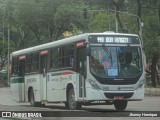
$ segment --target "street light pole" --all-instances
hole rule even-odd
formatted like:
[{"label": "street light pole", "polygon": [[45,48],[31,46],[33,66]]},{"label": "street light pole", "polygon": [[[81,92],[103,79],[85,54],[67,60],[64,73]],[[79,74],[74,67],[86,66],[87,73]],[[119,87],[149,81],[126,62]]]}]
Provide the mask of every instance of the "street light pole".
[{"label": "street light pole", "polygon": [[10,26],[8,21],[8,85],[10,82],[10,45],[9,47],[10,43]]},{"label": "street light pole", "polygon": [[140,17],[137,15],[135,15],[130,13],[119,11],[117,11],[109,9],[107,11],[115,12],[128,15],[138,18],[139,24],[139,29],[138,27],[139,31],[139,35],[141,39],[142,43],[142,47],[143,45],[142,32],[142,23]]},{"label": "street light pole", "polygon": [[117,10],[115,6],[115,18],[116,30],[117,34],[118,32],[118,25],[117,14],[116,15],[117,11],[116,13]]},{"label": "street light pole", "polygon": [[[142,47],[143,45],[142,32],[142,23],[140,17],[137,15],[132,14],[130,13],[119,11],[109,9],[107,10],[91,10],[89,11],[98,12],[107,12],[105,11],[115,12],[128,15],[132,16],[137,18],[139,22],[139,29],[138,27],[139,31],[138,30],[139,34],[139,35],[141,39]],[[116,26],[116,28],[117,28],[117,27]],[[117,29],[116,30],[117,32]]]}]

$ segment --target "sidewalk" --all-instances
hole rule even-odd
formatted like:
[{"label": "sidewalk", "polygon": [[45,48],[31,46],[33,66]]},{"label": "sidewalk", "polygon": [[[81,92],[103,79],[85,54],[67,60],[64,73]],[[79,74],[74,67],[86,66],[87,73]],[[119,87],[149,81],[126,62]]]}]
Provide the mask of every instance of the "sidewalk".
[{"label": "sidewalk", "polygon": [[156,96],[160,96],[160,88],[145,88],[145,95]]}]

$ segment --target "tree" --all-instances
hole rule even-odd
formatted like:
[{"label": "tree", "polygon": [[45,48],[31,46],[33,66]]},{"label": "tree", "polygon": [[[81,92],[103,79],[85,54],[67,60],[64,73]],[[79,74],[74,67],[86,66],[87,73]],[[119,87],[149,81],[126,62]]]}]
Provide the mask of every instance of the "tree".
[{"label": "tree", "polygon": [[[143,11],[148,14],[141,16],[146,19],[143,19],[145,25],[144,28],[143,33],[145,34],[143,35],[144,41],[144,47],[146,48],[145,51],[146,55],[148,60],[151,59],[151,76],[152,86],[155,87],[156,87],[156,80],[157,82],[156,75],[157,77],[156,69],[156,65],[158,61],[160,54],[160,41],[159,37],[160,25],[159,21],[157,17],[158,13],[157,13],[158,11],[159,1],[157,0],[156,1],[152,0],[145,1],[145,3],[143,0],[140,2],[143,2],[146,7],[145,8]],[[154,14],[155,13],[157,14]],[[151,49],[148,49],[149,48]]]},{"label": "tree", "polygon": [[115,30],[115,24],[114,26],[115,21],[114,23],[115,19],[114,21],[114,15],[110,13],[106,14],[108,13],[104,12],[103,13],[99,13],[92,18],[90,23],[89,26],[90,32],[100,32],[111,31]]}]

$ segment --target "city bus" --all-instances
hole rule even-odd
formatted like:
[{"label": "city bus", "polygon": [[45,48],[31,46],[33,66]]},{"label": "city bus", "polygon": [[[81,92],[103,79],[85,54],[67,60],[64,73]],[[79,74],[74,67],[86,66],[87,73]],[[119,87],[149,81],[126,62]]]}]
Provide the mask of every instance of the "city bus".
[{"label": "city bus", "polygon": [[16,51],[11,54],[11,62],[12,66],[10,83],[11,89],[12,98],[19,102],[30,102],[31,106],[44,106],[48,103],[64,103],[65,107],[71,110],[81,109],[82,105],[86,106],[89,105],[114,105],[116,110],[125,110],[129,101],[140,101],[144,99],[144,84],[145,80],[144,57],[144,53],[141,40],[138,35],[134,34],[112,33],[87,33],[63,39],[40,45]]}]

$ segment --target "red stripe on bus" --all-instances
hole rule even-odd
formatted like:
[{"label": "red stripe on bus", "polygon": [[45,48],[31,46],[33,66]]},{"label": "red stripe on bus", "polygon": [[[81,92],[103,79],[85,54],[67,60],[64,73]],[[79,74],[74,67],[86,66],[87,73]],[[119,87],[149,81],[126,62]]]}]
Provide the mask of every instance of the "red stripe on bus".
[{"label": "red stripe on bus", "polygon": [[61,75],[64,75],[73,74],[73,72],[65,72],[61,73]]}]

